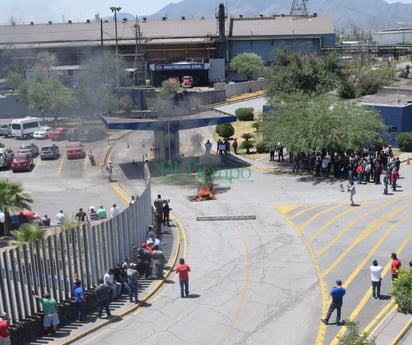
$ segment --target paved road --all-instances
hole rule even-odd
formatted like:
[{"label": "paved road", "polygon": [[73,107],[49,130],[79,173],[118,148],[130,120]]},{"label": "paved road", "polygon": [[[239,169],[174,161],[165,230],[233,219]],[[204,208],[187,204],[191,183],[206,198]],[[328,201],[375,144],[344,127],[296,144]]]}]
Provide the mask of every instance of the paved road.
[{"label": "paved road", "polygon": [[[348,290],[343,309],[343,318],[359,320],[361,328],[379,336],[390,333],[380,326],[388,320],[393,304],[388,292],[390,285],[388,266],[390,253],[395,250],[404,262],[409,261],[412,250],[411,232],[408,226],[410,219],[412,176],[410,166],[402,165],[399,191],[388,196],[382,195],[382,188],[371,184],[357,186],[356,207],[350,207],[347,193],[340,192],[339,181],[273,172],[274,165],[264,158],[252,167],[240,167],[225,160],[219,163],[219,178],[215,179],[216,200],[196,202],[190,200],[196,194],[198,185],[195,177],[184,174],[163,176],[158,164],[152,163],[153,179],[152,192],[172,199],[173,212],[185,227],[187,250],[182,252],[192,269],[190,284],[191,298],[181,299],[173,275],[150,302],[150,307],[140,309],[128,316],[77,342],[83,344],[122,342],[126,344],[135,344],[137,340],[149,345],[166,342],[170,344],[337,344],[336,335],[343,334],[345,327],[325,326],[318,321],[325,313],[328,302],[327,293],[337,278],[342,279]],[[123,201],[107,186],[99,168],[93,169],[85,162],[72,167],[63,162],[67,175],[51,177],[49,165],[41,164],[30,175],[16,174],[13,178],[25,177],[25,186],[33,195],[41,210],[64,203],[68,208],[76,210],[81,194],[82,206],[102,202]],[[119,140],[114,140],[111,158],[114,163],[118,185],[131,193],[138,193],[141,186],[141,153],[150,146],[151,138],[148,134],[124,133]],[[371,299],[368,267],[375,257],[386,267],[382,291],[389,299],[377,301]],[[192,155],[194,147],[200,150],[202,138],[211,138],[211,129],[205,128],[194,132],[188,132],[182,142],[182,150],[186,157]],[[197,217],[240,216],[255,216],[256,220],[197,221]],[[144,148],[140,140],[141,134],[147,143]],[[392,338],[381,344],[389,344]]]},{"label": "paved road", "polygon": [[[154,177],[151,192],[172,199],[171,204],[174,213],[184,226],[187,239],[186,260],[192,268],[190,283],[191,298],[180,299],[177,284],[166,284],[157,294],[150,307],[139,311],[77,342],[81,344],[109,343],[116,342],[132,344],[137,340],[146,344],[166,343],[171,344],[337,344],[336,336],[344,333],[346,327],[326,326],[318,322],[325,313],[328,305],[328,292],[337,278],[342,279],[347,290],[343,310],[343,318],[359,321],[361,329],[377,335],[381,330],[380,323],[385,321],[393,307],[393,302],[388,293],[390,286],[388,268],[390,252],[396,251],[404,262],[409,261],[412,250],[411,233],[408,224],[410,220],[412,176],[410,166],[402,165],[398,191],[388,196],[382,195],[382,187],[370,184],[357,186],[356,207],[349,206],[349,195],[340,191],[339,181],[278,173],[273,175],[266,157],[254,167],[242,167],[224,162],[220,179],[215,180],[216,200],[196,202],[190,200],[197,192],[196,179],[184,174]],[[383,292],[385,299],[376,301],[371,298],[369,270],[370,262],[376,258],[384,267]],[[255,216],[256,220],[197,221],[197,217],[242,216]],[[117,149],[112,157],[119,162],[128,154]],[[126,189],[134,189],[133,182],[121,179]],[[159,166],[151,162],[154,175],[159,176]],[[196,136],[207,137],[211,135],[205,129]]]}]

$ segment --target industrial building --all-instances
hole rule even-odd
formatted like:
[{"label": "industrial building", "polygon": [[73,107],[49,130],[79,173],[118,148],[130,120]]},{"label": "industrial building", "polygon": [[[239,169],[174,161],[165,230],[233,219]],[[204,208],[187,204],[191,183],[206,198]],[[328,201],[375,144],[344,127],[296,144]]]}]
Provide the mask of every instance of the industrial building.
[{"label": "industrial building", "polygon": [[256,17],[227,17],[222,3],[214,18],[190,18],[170,19],[166,17],[159,19],[137,18],[133,21],[117,17],[112,21],[104,20],[79,23],[74,22],[38,24],[0,26],[0,52],[4,64],[33,60],[38,53],[46,51],[57,56],[58,65],[79,66],[88,58],[103,49],[115,51],[126,61],[128,69],[136,74],[130,79],[136,84],[150,83],[156,85],[171,76],[179,78],[185,75],[193,76],[195,86],[206,86],[213,82],[228,80],[225,68],[230,60],[237,55],[244,52],[257,53],[267,64],[274,60],[274,51],[282,45],[292,45],[298,50],[310,53],[320,53],[335,48],[335,34],[331,16],[306,15],[274,15],[269,17],[257,14]]}]

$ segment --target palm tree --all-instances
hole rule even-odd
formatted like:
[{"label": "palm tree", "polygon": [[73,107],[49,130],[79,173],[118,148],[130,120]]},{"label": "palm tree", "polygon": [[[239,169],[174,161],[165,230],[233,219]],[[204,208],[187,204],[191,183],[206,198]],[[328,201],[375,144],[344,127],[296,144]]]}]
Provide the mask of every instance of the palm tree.
[{"label": "palm tree", "polygon": [[23,185],[20,183],[14,182],[8,179],[3,179],[5,180],[0,180],[0,209],[2,209],[4,213],[4,236],[10,236],[11,225],[10,224],[10,212],[16,211],[22,209],[32,210],[30,205],[33,201],[32,197],[28,194],[23,192]]}]

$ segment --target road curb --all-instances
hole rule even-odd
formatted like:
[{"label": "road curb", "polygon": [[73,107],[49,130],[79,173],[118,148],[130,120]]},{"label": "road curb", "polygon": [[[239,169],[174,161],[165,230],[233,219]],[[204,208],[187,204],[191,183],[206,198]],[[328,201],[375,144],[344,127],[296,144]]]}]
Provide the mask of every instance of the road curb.
[{"label": "road curb", "polygon": [[[181,236],[181,232],[184,232],[184,228],[178,219],[173,215],[170,216],[176,226],[177,238],[176,245],[174,250],[174,254],[169,264],[169,268],[166,273],[163,279],[156,284],[153,289],[152,288],[142,300],[143,304],[152,297],[163,285],[172,272],[174,272],[174,268],[178,259],[181,247],[181,241],[185,240],[185,236]],[[109,320],[105,320],[98,325],[94,327],[89,329],[78,335],[71,338],[67,341],[61,344],[66,345],[71,344],[93,333],[107,325],[112,323],[121,318],[133,312],[143,306],[139,305],[133,305],[133,306],[119,314],[113,317]]]}]

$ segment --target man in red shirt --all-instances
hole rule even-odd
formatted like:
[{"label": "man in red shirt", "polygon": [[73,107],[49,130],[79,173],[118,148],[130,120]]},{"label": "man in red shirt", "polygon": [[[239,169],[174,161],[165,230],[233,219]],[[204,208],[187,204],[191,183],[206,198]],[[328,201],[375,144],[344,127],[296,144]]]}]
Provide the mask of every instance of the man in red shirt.
[{"label": "man in red shirt", "polygon": [[0,316],[0,344],[3,345],[9,345],[10,343],[9,328],[9,324],[6,313],[1,313]]},{"label": "man in red shirt", "polygon": [[185,260],[181,257],[179,263],[181,264],[176,267],[176,271],[179,275],[179,279],[181,295],[181,298],[188,297],[189,293],[189,278],[190,266],[186,264],[185,265]]},{"label": "man in red shirt", "polygon": [[398,272],[401,266],[401,261],[397,258],[397,254],[396,253],[392,253],[391,256],[392,261],[391,264],[391,269],[392,281],[398,278]]}]

